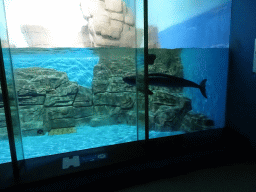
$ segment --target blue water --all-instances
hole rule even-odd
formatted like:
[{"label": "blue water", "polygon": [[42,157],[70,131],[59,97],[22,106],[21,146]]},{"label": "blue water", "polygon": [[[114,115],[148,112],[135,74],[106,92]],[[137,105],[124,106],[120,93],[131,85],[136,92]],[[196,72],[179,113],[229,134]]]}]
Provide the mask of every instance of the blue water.
[{"label": "blue water", "polygon": [[[228,49],[183,49],[181,55],[181,59],[183,66],[184,74],[184,78],[199,83],[204,79],[207,79],[206,86],[207,100],[203,97],[198,89],[188,88],[184,88],[184,95],[192,100],[192,107],[194,112],[202,113],[206,115],[215,122],[216,127],[223,127],[225,120],[226,89],[227,79]],[[30,158],[68,152],[73,151],[127,142],[137,141],[137,127],[125,125],[112,125],[114,126],[94,127],[90,127],[86,126],[77,128],[77,133],[62,135],[49,136],[25,137],[22,138],[25,159]],[[44,51],[30,49],[25,52],[12,52],[13,67],[18,68],[37,67],[52,68],[57,70],[66,72],[68,76],[69,80],[77,82],[80,86],[91,87],[93,75],[93,69],[100,59],[89,49],[48,49]],[[0,141],[0,163],[9,162],[11,161],[8,141]],[[150,131],[149,137],[154,138],[174,135],[179,134],[183,134],[183,132],[160,132]],[[139,56],[138,61],[142,65],[144,61],[143,56]]]},{"label": "blue water", "polygon": [[22,54],[12,53],[13,68],[21,68],[36,67],[51,68],[60,71],[66,72],[70,81],[76,82],[80,85],[86,87],[91,87],[92,80],[93,76],[93,69],[95,65],[99,62],[99,57],[93,53],[92,49],[79,49],[73,48],[75,49],[48,49],[42,53],[29,48],[30,51]]},{"label": "blue water", "polygon": [[206,85],[206,89],[207,99],[204,98],[201,93],[198,89],[188,88],[184,88],[184,95],[192,100],[192,108],[194,112],[204,114],[215,122],[215,127],[219,128],[224,127],[225,123],[226,92],[227,83],[228,61],[228,48],[212,48],[210,49],[183,49],[181,55],[182,65],[183,63],[184,78],[192,81],[199,84],[203,79],[207,79]]},{"label": "blue water", "polygon": [[[48,136],[48,132],[45,136],[30,136],[22,138],[22,142],[24,151],[24,158],[26,159],[44,156],[62,153],[81,150],[92,148],[123,143],[129,142],[137,140],[137,126],[119,125],[111,125],[113,126],[92,127],[88,126],[78,127],[77,129],[77,133],[68,134],[60,135]],[[0,158],[0,164],[2,163],[11,162],[10,152],[8,140],[2,140],[0,143],[0,151],[1,149]],[[184,133],[179,131],[175,132],[160,132],[150,131],[149,136],[151,138],[155,138],[168,136],[181,134]],[[144,133],[140,132],[140,137]]]}]

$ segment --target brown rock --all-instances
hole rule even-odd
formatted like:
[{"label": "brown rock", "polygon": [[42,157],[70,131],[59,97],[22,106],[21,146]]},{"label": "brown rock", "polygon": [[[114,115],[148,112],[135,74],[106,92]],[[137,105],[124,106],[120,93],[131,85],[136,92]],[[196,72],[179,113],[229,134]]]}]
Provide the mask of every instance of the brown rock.
[{"label": "brown rock", "polygon": [[110,18],[113,20],[115,20],[123,22],[124,21],[124,17],[122,13],[118,13],[112,12],[110,14]]},{"label": "brown rock", "polygon": [[106,9],[113,12],[122,12],[122,3],[124,3],[120,0],[105,0]]},{"label": "brown rock", "polygon": [[85,107],[92,106],[93,103],[92,98],[92,89],[87,88],[80,86],[78,87],[78,91],[73,104],[74,107]]},{"label": "brown rock", "polygon": [[211,120],[204,115],[202,114],[197,114],[192,111],[188,113],[187,114],[184,118],[184,120],[181,129],[186,132],[191,132],[195,131],[211,129],[214,128],[214,122],[215,121]]},{"label": "brown rock", "polygon": [[50,48],[55,46],[53,41],[51,40],[54,38],[52,38],[50,30],[48,28],[38,25],[22,25],[21,28],[21,32],[22,32],[29,47],[41,47]]},{"label": "brown rock", "polygon": [[133,14],[130,8],[127,8],[127,11],[125,15],[125,23],[132,26],[134,25],[134,19]]},{"label": "brown rock", "polygon": [[74,110],[72,106],[68,106],[70,107],[53,107],[45,108],[45,112],[43,116],[43,121],[44,125],[48,131],[55,128],[64,128],[73,127],[75,126],[74,115]]}]

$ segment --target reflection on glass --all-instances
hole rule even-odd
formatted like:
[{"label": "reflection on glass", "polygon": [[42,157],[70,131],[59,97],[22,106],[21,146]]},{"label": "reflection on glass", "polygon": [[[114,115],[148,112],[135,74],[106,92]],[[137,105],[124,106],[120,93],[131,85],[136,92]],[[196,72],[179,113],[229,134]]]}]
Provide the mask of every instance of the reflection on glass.
[{"label": "reflection on glass", "polygon": [[[129,75],[136,75],[137,54],[143,53],[143,28],[135,28],[143,20],[143,15],[136,13],[134,0],[120,0],[98,1],[93,0],[69,1],[58,0],[54,1],[37,0],[39,1],[6,1],[5,4],[10,41],[15,47],[11,51],[19,108],[19,112],[25,159],[30,158],[110,145],[141,140],[145,134],[143,118],[137,123],[137,110],[141,117],[144,113],[142,103],[144,96],[138,96],[141,102],[137,103],[136,87],[123,82],[123,78]],[[19,20],[13,19],[15,15],[19,15]]]},{"label": "reflection on glass", "polygon": [[183,0],[175,2],[169,1],[154,1],[152,0],[148,2],[149,20],[149,53],[156,56],[153,64],[149,64],[149,89],[152,93],[149,96],[149,114],[150,118],[149,127],[150,131],[149,138],[161,137],[187,133],[197,131],[223,127],[225,119],[226,87],[228,63],[229,32],[230,28],[231,1],[227,0],[216,1],[203,1],[191,3],[191,0]]}]

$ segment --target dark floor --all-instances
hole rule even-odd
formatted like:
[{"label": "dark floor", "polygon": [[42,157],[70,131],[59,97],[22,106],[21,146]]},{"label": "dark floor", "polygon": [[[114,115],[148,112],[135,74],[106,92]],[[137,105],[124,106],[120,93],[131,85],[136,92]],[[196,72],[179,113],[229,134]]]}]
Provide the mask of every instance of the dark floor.
[{"label": "dark floor", "polygon": [[[233,142],[230,141],[225,151],[217,156],[210,156],[201,161],[186,167],[180,175],[177,171],[177,174],[169,177],[170,169],[163,169],[160,173],[165,176],[165,177],[140,184],[122,188],[121,188],[115,192],[164,192],[168,191],[175,192],[195,192],[199,191],[212,192],[247,192],[256,191],[256,151],[246,139],[240,138],[238,140],[235,136]],[[191,167],[191,170],[188,168]]]},{"label": "dark floor", "polygon": [[164,192],[168,191],[175,192],[189,192],[193,191],[220,192],[245,192],[256,191],[256,163],[246,163],[242,163],[225,166],[223,166],[216,168],[205,169],[199,170],[183,175],[170,178],[162,179],[151,182],[144,184],[134,186],[124,189],[116,191],[117,192]]}]

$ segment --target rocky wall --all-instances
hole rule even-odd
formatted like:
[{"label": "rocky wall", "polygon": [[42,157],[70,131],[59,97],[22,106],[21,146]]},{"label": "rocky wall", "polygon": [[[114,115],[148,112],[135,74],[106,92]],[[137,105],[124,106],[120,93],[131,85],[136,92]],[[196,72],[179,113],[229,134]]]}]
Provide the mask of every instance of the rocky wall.
[{"label": "rocky wall", "polygon": [[[53,48],[58,47],[78,47],[82,48],[91,47],[121,47],[134,48],[143,46],[143,38],[144,34],[143,29],[135,28],[135,17],[131,9],[127,6],[125,2],[121,0],[81,0],[80,7],[84,20],[84,24],[81,24],[80,31],[76,31],[76,37],[72,37],[64,30],[55,31],[57,29],[44,25],[31,25],[27,24],[20,27],[22,33],[29,47]],[[158,35],[158,30],[156,26],[149,26],[148,33],[149,39],[149,48],[160,48],[160,45]],[[73,43],[64,43],[59,41],[59,36],[65,35],[66,33],[65,42],[70,42],[71,38]],[[61,26],[61,23],[57,24]]]},{"label": "rocky wall", "polygon": [[[52,69],[42,68],[37,67],[29,68],[15,69],[14,74],[16,82],[16,90],[18,98],[20,124],[23,136],[44,134],[47,132],[54,134],[54,130],[58,133],[68,133],[68,131],[75,132],[75,127],[84,125],[88,125],[92,127],[117,124],[137,125],[137,109],[139,111],[139,120],[143,125],[144,109],[144,94],[138,91],[138,108],[137,108],[136,87],[128,85],[122,79],[126,75],[136,74],[135,57],[136,49],[121,48],[115,49],[95,48],[94,53],[100,57],[99,63],[94,67],[93,76],[92,88],[82,87],[75,82],[69,81],[66,73]],[[150,130],[161,131],[184,131],[188,132],[208,129],[214,126],[213,121],[208,119],[203,115],[193,113],[191,105],[191,100],[182,95],[183,88],[169,88],[148,86],[154,94],[149,96],[149,120]],[[181,50],[150,49],[148,53],[157,55],[154,65],[149,66],[149,72],[161,72],[167,74],[183,77],[183,70],[179,55]],[[6,128],[2,97],[2,93],[0,93],[0,137],[6,138]],[[143,54],[143,49],[137,49],[137,54]]]}]

